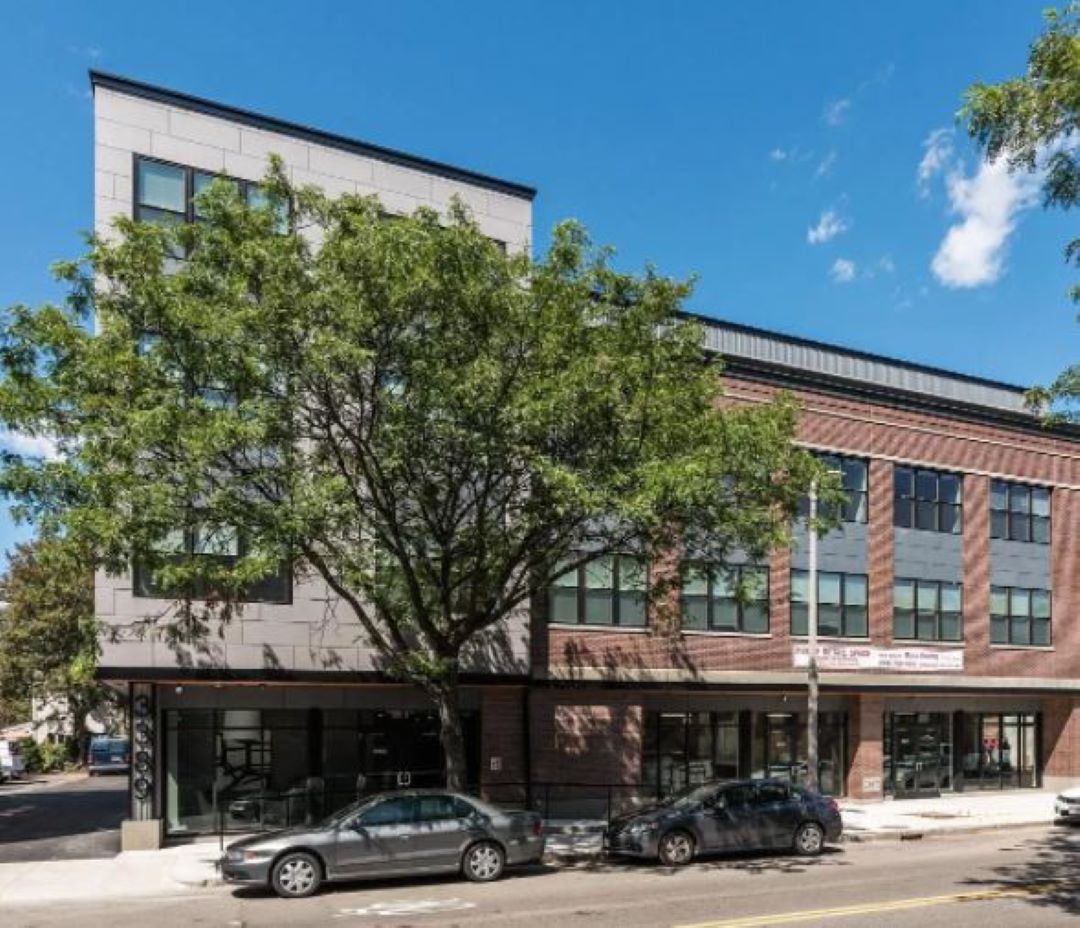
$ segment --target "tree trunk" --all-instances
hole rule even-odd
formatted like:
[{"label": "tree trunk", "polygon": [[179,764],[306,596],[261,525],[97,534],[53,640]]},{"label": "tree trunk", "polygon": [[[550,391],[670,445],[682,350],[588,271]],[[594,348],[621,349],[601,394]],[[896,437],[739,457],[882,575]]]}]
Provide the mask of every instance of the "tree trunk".
[{"label": "tree trunk", "polygon": [[440,737],[445,759],[446,785],[449,790],[464,791],[467,787],[467,771],[464,735],[458,701],[459,690],[456,676],[429,688],[429,692],[436,704],[440,722]]}]

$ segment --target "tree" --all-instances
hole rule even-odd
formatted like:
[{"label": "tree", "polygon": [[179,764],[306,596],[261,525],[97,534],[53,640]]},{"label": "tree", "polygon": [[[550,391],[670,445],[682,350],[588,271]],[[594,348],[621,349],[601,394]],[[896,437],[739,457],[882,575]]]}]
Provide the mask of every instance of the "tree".
[{"label": "tree", "polygon": [[[1046,29],[1031,45],[1026,75],[995,84],[977,83],[969,87],[960,117],[967,122],[968,131],[990,161],[1003,157],[1014,171],[1043,172],[1043,205],[1068,209],[1080,204],[1080,150],[1077,146],[1080,127],[1080,4],[1072,2],[1060,11],[1050,10],[1045,13]],[[1049,387],[1032,389],[1028,398],[1034,407],[1044,410],[1057,403],[1053,418],[1079,419],[1080,413],[1074,405],[1080,397],[1080,365],[1065,370]],[[1080,267],[1080,237],[1066,244],[1065,260]],[[1071,290],[1072,299],[1080,303],[1080,284]]]},{"label": "tree", "polygon": [[29,708],[32,697],[45,704],[53,703],[62,714],[71,716],[73,739],[80,759],[85,758],[89,737],[86,722],[87,714],[113,701],[108,689],[95,680],[99,642],[94,612],[93,573],[85,556],[69,543],[55,537],[42,537],[17,546],[0,581],[0,593],[7,605],[0,614],[0,702]]},{"label": "tree", "polygon": [[[0,486],[19,501],[18,512],[79,540],[107,570],[125,570],[135,557],[178,602],[159,630],[184,643],[237,614],[245,588],[287,563],[297,576],[319,576],[351,611],[386,673],[421,686],[438,708],[449,784],[464,784],[464,745],[457,701],[460,670],[481,651],[497,651],[499,629],[565,570],[612,552],[657,552],[678,545],[716,561],[736,547],[761,553],[786,540],[791,516],[819,466],[792,442],[797,410],[790,399],[742,408],[723,399],[719,365],[704,358],[701,327],[679,316],[689,286],[649,271],[639,276],[619,273],[573,222],[559,226],[543,261],[507,252],[483,235],[460,203],[441,218],[428,209],[391,222],[373,198],[328,199],[315,190],[292,187],[275,160],[263,186],[269,206],[251,208],[224,179],[199,196],[199,224],[170,227],[119,219],[113,236],[92,238],[87,256],[57,269],[71,291],[64,306],[12,307],[3,331],[0,417],[11,426],[56,440],[58,460],[6,459]],[[231,551],[230,557],[176,557],[165,552],[177,528],[199,535],[203,550]]]}]

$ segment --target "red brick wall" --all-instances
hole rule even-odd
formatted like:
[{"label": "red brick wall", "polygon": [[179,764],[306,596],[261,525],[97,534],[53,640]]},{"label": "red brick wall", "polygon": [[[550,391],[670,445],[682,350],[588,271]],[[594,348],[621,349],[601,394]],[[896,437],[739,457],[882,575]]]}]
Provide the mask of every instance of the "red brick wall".
[{"label": "red brick wall", "polygon": [[[523,689],[508,687],[484,688],[482,695],[481,710],[481,742],[480,779],[483,786],[496,788],[501,784],[521,784],[527,776],[525,733],[525,697]],[[491,770],[492,757],[500,758],[500,769],[496,771]]]},{"label": "red brick wall", "polygon": [[1044,765],[1044,778],[1080,782],[1080,700],[1067,697],[1046,697],[1042,703],[1042,758]]},{"label": "red brick wall", "polygon": [[874,778],[881,784],[883,773],[883,720],[884,702],[881,696],[867,695],[852,700],[848,726],[851,762],[847,777],[847,794],[854,798],[880,798],[882,790],[864,790],[864,778]]},{"label": "red brick wall", "polygon": [[[966,675],[1080,678],[1080,623],[1067,621],[1080,610],[1080,505],[1078,491],[1058,485],[1053,492],[1052,556],[1054,649],[992,649],[989,644],[989,546],[988,477],[970,471],[981,471],[1056,484],[1080,485],[1080,444],[1043,433],[977,423],[808,391],[799,391],[802,410],[798,432],[802,442],[870,457],[870,515],[868,548],[871,639],[879,645],[892,642],[893,525],[892,521],[893,465],[889,457],[964,471],[964,622]],[[548,640],[550,665],[565,670],[598,668],[615,678],[650,670],[716,671],[735,670],[758,671],[792,669],[788,598],[790,552],[778,551],[771,557],[770,637],[760,638],[679,634],[665,624],[661,634],[551,628]],[[729,397],[738,402],[763,402],[775,392],[770,386],[729,378]]]}]

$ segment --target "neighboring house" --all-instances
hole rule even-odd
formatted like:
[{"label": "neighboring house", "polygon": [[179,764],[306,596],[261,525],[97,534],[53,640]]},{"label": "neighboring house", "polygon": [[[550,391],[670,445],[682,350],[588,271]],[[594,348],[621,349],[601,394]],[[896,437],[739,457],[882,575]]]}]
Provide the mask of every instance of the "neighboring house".
[{"label": "neighboring house", "polygon": [[[1080,778],[1080,529],[1080,431],[1043,428],[1026,409],[1020,387],[708,319],[705,349],[724,356],[728,394],[738,402],[763,403],[779,389],[791,390],[803,404],[798,438],[842,471],[847,497],[842,526],[819,543],[819,592],[822,653],[821,779],[824,789],[863,798],[1054,785]],[[648,796],[713,776],[805,775],[806,538],[799,529],[794,548],[775,552],[765,564],[732,564],[758,593],[749,600],[732,596],[719,565],[695,565],[682,590],[681,623],[659,623],[640,595],[647,566],[619,557],[563,579],[527,613],[500,629],[499,657],[476,661],[462,678],[470,780],[490,797]],[[136,575],[96,578],[97,617],[113,632],[102,641],[101,676],[131,693],[133,758],[131,817],[171,836],[282,821],[317,799],[324,807],[376,788],[439,783],[442,763],[435,714],[420,691],[382,677],[353,622],[320,582],[269,581],[217,640],[186,650],[129,634],[141,620],[170,608]],[[281,154],[293,179],[340,192],[376,193],[390,212],[409,212],[421,204],[443,209],[455,193],[471,206],[482,229],[512,250],[530,248],[533,191],[527,187],[132,81],[94,73],[96,229],[103,233],[116,215],[190,214],[190,192],[205,174],[257,182],[270,152]],[[272,810],[256,794],[273,793]]]},{"label": "neighboring house", "polygon": [[[71,739],[74,735],[73,720],[67,699],[63,697],[34,697],[31,701],[31,713],[32,717],[30,737],[38,744],[62,742]],[[102,708],[86,714],[86,730],[92,735],[102,734],[123,727],[123,720],[116,717],[116,713],[107,708]]]}]

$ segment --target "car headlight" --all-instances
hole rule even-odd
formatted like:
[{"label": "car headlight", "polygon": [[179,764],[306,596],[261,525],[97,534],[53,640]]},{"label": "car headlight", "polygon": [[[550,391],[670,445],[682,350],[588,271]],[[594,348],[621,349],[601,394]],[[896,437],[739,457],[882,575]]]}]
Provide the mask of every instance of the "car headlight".
[{"label": "car headlight", "polygon": [[237,850],[229,850],[226,854],[227,860],[231,863],[240,863],[257,861],[268,856],[271,852],[267,850],[249,849],[239,849]]}]

